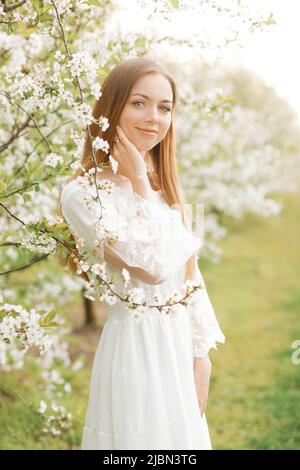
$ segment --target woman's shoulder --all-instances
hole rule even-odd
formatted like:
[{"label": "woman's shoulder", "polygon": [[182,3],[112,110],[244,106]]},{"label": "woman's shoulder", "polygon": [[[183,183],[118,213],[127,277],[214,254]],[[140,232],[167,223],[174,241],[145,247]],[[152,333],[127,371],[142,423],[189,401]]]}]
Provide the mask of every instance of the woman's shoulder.
[{"label": "woman's shoulder", "polygon": [[69,180],[62,186],[61,191],[61,198],[64,197],[67,192],[73,188],[76,183],[76,179],[73,179]]},{"label": "woman's shoulder", "polygon": [[115,173],[111,170],[107,169],[109,170],[104,170],[98,173],[97,178],[97,180],[107,180],[111,181],[117,185],[115,186],[121,187],[119,188],[130,190],[132,189],[132,185],[130,180],[126,177],[122,175]]},{"label": "woman's shoulder", "polygon": [[65,204],[75,192],[80,191],[78,192],[83,191],[78,183],[78,182],[77,178],[72,178],[74,179],[69,180],[62,186],[60,194],[60,200],[62,204]]},{"label": "woman's shoulder", "polygon": [[[127,177],[121,175],[115,174],[112,171],[104,170],[97,174],[97,182],[99,183],[105,180],[110,181],[114,184],[113,188],[118,188],[118,191],[114,190],[111,194],[111,197],[104,189],[103,193],[100,189],[101,197],[117,204],[121,195],[123,200],[125,195],[131,197],[133,193],[133,189],[132,185],[130,181]],[[67,205],[72,200],[77,197],[80,198],[84,197],[85,194],[90,193],[91,195],[95,193],[95,189],[93,185],[87,184],[81,178],[80,176],[67,181],[64,185],[61,190],[60,199],[62,205]]]}]

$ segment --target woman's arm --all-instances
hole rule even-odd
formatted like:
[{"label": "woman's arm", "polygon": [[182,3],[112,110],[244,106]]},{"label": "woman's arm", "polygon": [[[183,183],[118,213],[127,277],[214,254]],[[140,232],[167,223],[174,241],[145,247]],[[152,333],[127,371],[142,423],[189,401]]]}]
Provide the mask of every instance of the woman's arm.
[{"label": "woman's arm", "polygon": [[[132,267],[127,264],[119,257],[108,246],[104,246],[104,259],[108,264],[117,269],[121,271],[124,267],[128,271],[131,277],[149,284],[154,285],[160,284],[160,283],[165,281],[165,279],[156,278],[152,276],[146,271],[140,268]],[[147,176],[143,177],[137,177],[137,176],[130,181],[125,177],[120,177],[119,175],[115,175],[109,179],[115,182],[115,184],[124,189],[125,189],[131,186],[133,191],[140,195],[142,197],[148,200],[154,200],[153,195],[153,191],[150,184]],[[104,171],[100,176],[100,179],[107,178],[107,177]]]},{"label": "woman's arm", "polygon": [[197,394],[198,402],[200,411],[202,417],[205,412],[206,408],[208,399],[209,388],[212,366],[211,362],[208,355],[208,354],[204,357],[194,357],[194,377]]},{"label": "woman's arm", "polygon": [[155,285],[159,284],[165,281],[165,278],[157,278],[153,276],[148,272],[140,268],[136,267],[132,267],[127,264],[110,249],[109,247],[105,246],[103,252],[104,250],[104,260],[110,265],[114,268],[120,271],[125,268],[129,273],[132,278],[139,280],[148,284]]}]

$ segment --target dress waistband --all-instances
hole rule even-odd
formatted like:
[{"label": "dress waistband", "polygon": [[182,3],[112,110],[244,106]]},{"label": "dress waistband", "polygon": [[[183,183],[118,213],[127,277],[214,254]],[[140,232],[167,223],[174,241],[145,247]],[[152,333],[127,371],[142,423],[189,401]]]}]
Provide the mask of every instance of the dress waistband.
[{"label": "dress waistband", "polygon": [[176,316],[181,313],[183,314],[184,306],[180,312],[172,313],[166,314],[168,313],[161,313],[157,308],[151,307],[147,308],[144,312],[140,312],[137,310],[127,310],[125,302],[118,302],[112,305],[110,304],[106,304],[107,317],[107,321],[114,320],[125,320],[131,318],[138,320],[146,317],[163,318],[169,317]]},{"label": "dress waistband", "polygon": [[157,309],[153,308],[147,308],[144,312],[140,312],[136,310],[128,310],[126,307],[126,303],[124,302],[118,302],[112,305],[108,304],[106,304],[106,309],[108,317],[107,321],[114,319],[123,320],[134,317],[157,316],[161,315]]}]

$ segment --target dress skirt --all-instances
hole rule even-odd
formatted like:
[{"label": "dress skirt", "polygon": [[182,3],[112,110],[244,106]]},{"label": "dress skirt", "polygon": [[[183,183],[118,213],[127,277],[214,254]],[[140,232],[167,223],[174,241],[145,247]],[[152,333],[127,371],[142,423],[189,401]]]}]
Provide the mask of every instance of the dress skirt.
[{"label": "dress skirt", "polygon": [[94,358],[91,376],[89,398],[83,431],[81,450],[128,450],[157,450],[190,450],[212,449],[210,437],[205,414],[201,417],[193,374],[192,335],[188,314],[183,310],[174,315],[161,314],[150,309],[143,313],[143,319],[139,322],[130,317],[130,313],[120,304],[107,306],[108,318],[103,329]]}]

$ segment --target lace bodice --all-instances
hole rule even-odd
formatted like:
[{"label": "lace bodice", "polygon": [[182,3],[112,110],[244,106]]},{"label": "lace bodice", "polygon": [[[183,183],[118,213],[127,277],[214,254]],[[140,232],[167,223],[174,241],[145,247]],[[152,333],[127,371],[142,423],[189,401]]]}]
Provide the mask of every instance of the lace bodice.
[{"label": "lace bodice", "polygon": [[[62,212],[75,238],[80,240],[81,251],[89,252],[92,256],[100,261],[105,260],[119,270],[125,267],[133,278],[137,279],[148,287],[152,285],[156,288],[167,283],[171,280],[178,277],[178,273],[185,272],[184,267],[187,260],[202,247],[202,239],[195,236],[185,228],[181,221],[181,215],[178,210],[171,209],[163,198],[161,191],[153,191],[153,201],[147,200],[131,190],[114,185],[111,194],[100,191],[102,210],[96,200],[87,207],[86,198],[88,192],[94,195],[95,188],[87,189],[82,187],[77,180],[73,180],[64,187],[61,196]],[[204,357],[211,347],[216,347],[216,342],[224,342],[225,338],[219,326],[205,288],[199,297],[199,303],[193,306],[187,306],[193,337],[193,353],[195,357]],[[109,228],[109,233],[117,236],[117,242],[96,244],[98,239],[104,240],[103,223]],[[203,280],[197,262],[195,268],[195,281]]]}]

